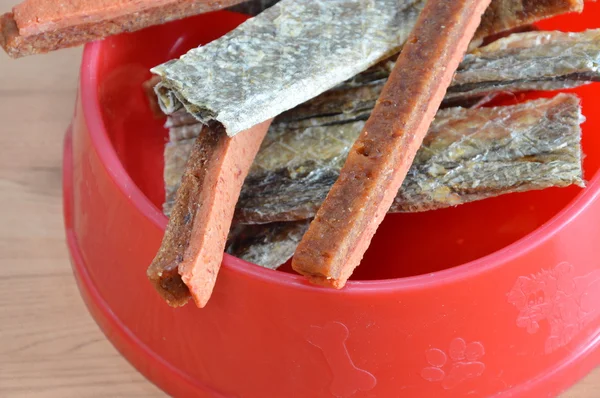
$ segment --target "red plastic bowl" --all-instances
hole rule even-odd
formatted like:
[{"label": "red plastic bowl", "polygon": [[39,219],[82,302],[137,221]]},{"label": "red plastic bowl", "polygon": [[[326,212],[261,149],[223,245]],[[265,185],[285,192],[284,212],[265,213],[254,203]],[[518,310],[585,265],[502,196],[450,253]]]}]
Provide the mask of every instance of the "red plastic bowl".
[{"label": "red plastic bowl", "polygon": [[[156,253],[167,221],[159,209],[164,196],[162,181],[162,153],[166,135],[161,121],[152,117],[140,84],[150,76],[148,68],[180,54],[192,46],[215,39],[243,21],[245,16],[220,11],[88,45],[84,51],[79,94],[74,119],[65,142],[64,171],[64,201],[67,236],[78,284],[92,314],[115,346],[147,377],[173,396],[266,398],[271,397],[382,397],[525,396],[551,396],[571,385],[600,362],[600,197],[600,116],[596,109],[600,104],[600,84],[575,90],[582,97],[587,121],[583,126],[587,188],[556,189],[507,196],[437,212],[388,216],[354,279],[341,291],[316,288],[290,272],[272,271],[226,256],[212,300],[204,311],[191,306],[172,310],[156,295],[144,272]],[[599,25],[600,3],[588,4],[585,15],[567,16],[544,23],[543,27],[571,30]]]}]

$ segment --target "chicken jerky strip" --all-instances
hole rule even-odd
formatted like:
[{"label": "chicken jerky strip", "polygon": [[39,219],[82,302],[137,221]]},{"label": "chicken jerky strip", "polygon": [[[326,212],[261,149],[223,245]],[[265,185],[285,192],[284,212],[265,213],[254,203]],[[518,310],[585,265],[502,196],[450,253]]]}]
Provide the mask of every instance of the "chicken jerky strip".
[{"label": "chicken jerky strip", "polygon": [[187,164],[186,171],[177,194],[177,201],[172,213],[160,248],[147,273],[149,279],[169,305],[176,307],[186,304],[191,295],[198,307],[204,307],[211,295],[221,263],[237,200],[243,183],[251,164],[270,125],[270,120],[252,128],[234,137],[228,137],[221,125],[213,124],[205,128],[198,138]]},{"label": "chicken jerky strip", "polygon": [[489,0],[457,0],[450,2],[429,0],[419,18],[416,25],[402,51],[377,103],[362,132],[352,148],[337,180],[303,238],[292,261],[293,269],[306,276],[314,283],[335,288],[342,288],[364,255],[377,228],[391,206],[451,82],[452,77],[464,55],[485,10],[489,4]]},{"label": "chicken jerky strip", "polygon": [[244,0],[138,0],[134,1],[118,0],[73,0],[69,1],[47,0],[27,0],[13,8],[12,12],[0,16],[0,44],[10,56],[16,58],[76,46],[112,35],[139,30],[149,26],[165,23],[170,21],[224,8],[241,2]]}]

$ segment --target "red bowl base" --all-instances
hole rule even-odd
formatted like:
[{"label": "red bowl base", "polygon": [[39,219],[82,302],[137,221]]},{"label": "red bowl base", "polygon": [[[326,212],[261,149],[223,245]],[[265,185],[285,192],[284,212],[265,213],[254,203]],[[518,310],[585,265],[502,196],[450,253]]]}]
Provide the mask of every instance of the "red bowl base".
[{"label": "red bowl base", "polygon": [[[169,394],[176,397],[232,398],[221,394],[191,379],[157,355],[146,345],[141,342],[115,315],[100,295],[87,271],[88,267],[84,260],[71,224],[67,221],[66,226],[68,247],[70,252],[74,275],[83,299],[91,314],[109,340],[130,363],[148,379]],[[573,350],[573,355],[524,384],[514,386],[500,394],[499,397],[554,397],[574,384],[600,364],[600,332],[581,348]],[[66,135],[64,147],[63,176],[64,191],[65,197],[64,204],[65,220],[72,219],[73,209],[71,205],[72,189],[72,156],[71,141],[72,133],[70,129]]]},{"label": "red bowl base", "polygon": [[[434,214],[424,214],[402,219],[402,234],[414,234],[413,225],[422,227],[412,242],[396,235],[403,257],[382,250],[361,268],[375,273],[360,275],[341,291],[316,288],[297,275],[267,270],[226,255],[211,302],[202,312],[190,305],[177,310],[167,307],[148,282],[144,272],[160,244],[167,218],[158,209],[163,196],[160,164],[165,134],[159,121],[152,120],[140,86],[159,57],[172,58],[172,44],[210,41],[244,21],[239,15],[216,12],[88,45],[84,53],[80,94],[71,131],[66,135],[64,161],[64,215],[73,268],[82,296],[102,330],[125,357],[148,378],[173,396],[262,398],[269,397],[371,397],[422,396],[427,397],[552,396],[570,386],[600,363],[600,268],[597,258],[600,229],[600,137],[594,133],[600,121],[593,109],[598,104],[597,85],[575,91],[582,96],[587,122],[584,127],[585,168],[591,183],[585,190],[573,189],[537,192],[503,197]],[[600,3],[591,3],[583,16],[567,16],[554,22],[558,27],[591,27],[596,24]],[[439,221],[446,214],[446,223],[436,231],[424,228],[418,217]],[[463,232],[491,245],[474,245],[475,239],[457,247]],[[320,343],[315,345],[314,334],[320,334]]]}]

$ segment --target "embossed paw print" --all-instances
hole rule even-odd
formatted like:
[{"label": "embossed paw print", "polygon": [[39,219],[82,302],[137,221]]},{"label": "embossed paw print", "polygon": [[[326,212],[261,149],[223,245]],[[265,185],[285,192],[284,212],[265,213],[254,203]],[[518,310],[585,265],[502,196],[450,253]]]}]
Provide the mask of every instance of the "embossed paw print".
[{"label": "embossed paw print", "polygon": [[[451,389],[455,387],[466,380],[478,377],[485,371],[485,364],[479,360],[485,353],[483,345],[479,342],[472,342],[468,344],[461,338],[456,338],[450,343],[449,354],[437,348],[433,348],[426,351],[426,358],[429,365],[422,370],[421,374],[424,379],[431,382],[441,382],[442,387],[447,390]],[[448,355],[450,359],[450,363],[448,363]]]}]

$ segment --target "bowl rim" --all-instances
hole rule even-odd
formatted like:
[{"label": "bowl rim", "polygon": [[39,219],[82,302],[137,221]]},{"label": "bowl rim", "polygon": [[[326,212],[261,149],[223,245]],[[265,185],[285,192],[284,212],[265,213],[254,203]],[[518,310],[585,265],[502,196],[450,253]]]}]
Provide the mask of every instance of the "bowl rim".
[{"label": "bowl rim", "polygon": [[[343,290],[325,289],[309,284],[303,276],[267,269],[234,257],[225,253],[222,266],[230,271],[268,283],[324,292],[349,294],[430,288],[474,277],[493,270],[504,264],[529,253],[551,238],[590,206],[600,194],[600,171],[598,171],[584,188],[561,210],[544,224],[522,238],[502,248],[477,259],[449,268],[431,273],[399,278],[376,280],[350,280]],[[134,182],[118,157],[110,139],[103,118],[99,101],[98,68],[101,58],[101,50],[110,43],[110,39],[86,44],[83,51],[80,76],[81,103],[85,122],[94,148],[108,175],[121,192],[128,198],[139,212],[159,228],[164,230],[167,224],[167,218],[149,199]],[[231,13],[226,10],[221,13]]]}]

